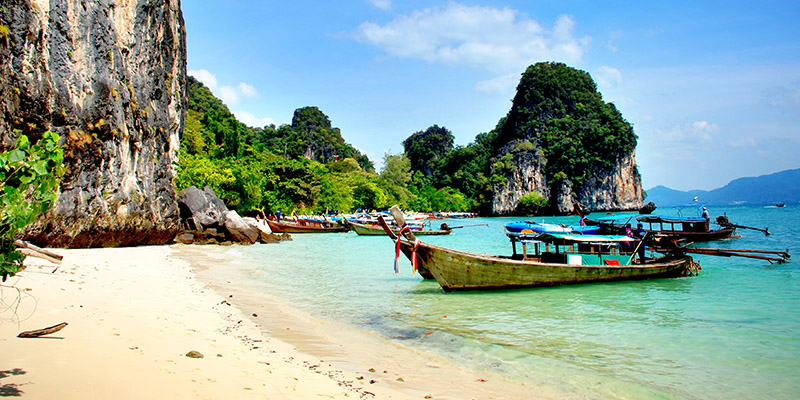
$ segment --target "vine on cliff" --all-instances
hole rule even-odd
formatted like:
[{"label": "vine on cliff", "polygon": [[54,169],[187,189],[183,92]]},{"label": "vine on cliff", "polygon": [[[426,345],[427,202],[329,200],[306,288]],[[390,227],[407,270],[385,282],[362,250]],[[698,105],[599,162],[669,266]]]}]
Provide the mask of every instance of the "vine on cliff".
[{"label": "vine on cliff", "polygon": [[57,198],[56,189],[64,172],[62,148],[58,145],[59,135],[52,132],[46,132],[37,144],[31,145],[26,135],[20,135],[14,148],[0,154],[0,180],[2,188],[0,192],[0,275],[3,281],[17,273],[24,259],[24,255],[17,251],[14,242],[14,236],[38,216],[51,208]]}]

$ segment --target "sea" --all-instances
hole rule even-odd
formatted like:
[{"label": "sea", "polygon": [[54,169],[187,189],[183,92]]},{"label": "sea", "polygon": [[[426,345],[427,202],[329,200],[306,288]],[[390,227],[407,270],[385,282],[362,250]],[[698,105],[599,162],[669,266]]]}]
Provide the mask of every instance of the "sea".
[{"label": "sea", "polygon": [[[395,248],[387,236],[365,237],[352,232],[335,234],[295,234],[292,241],[236,247],[239,268],[245,270],[248,291],[267,293],[315,319],[346,324],[419,351],[501,375],[508,380],[557,388],[570,398],[603,399],[800,399],[800,258],[781,264],[755,259],[695,255],[703,270],[691,277],[482,292],[445,293],[435,281],[422,280],[402,254],[395,273]],[[771,236],[755,230],[737,229],[738,238],[705,243],[702,247],[745,249],[787,250],[798,258],[800,243],[794,231],[800,218],[800,205],[790,204],[784,207],[766,206],[709,207],[712,217],[726,215],[732,223],[769,230]],[[458,227],[451,236],[423,236],[425,241],[446,247],[482,253],[510,255],[511,245],[503,230],[504,224],[523,219],[552,223],[578,224],[578,216],[456,219],[432,222],[435,227],[442,222]],[[657,209],[658,214],[696,216],[696,209]],[[591,217],[607,215],[595,212]]]}]

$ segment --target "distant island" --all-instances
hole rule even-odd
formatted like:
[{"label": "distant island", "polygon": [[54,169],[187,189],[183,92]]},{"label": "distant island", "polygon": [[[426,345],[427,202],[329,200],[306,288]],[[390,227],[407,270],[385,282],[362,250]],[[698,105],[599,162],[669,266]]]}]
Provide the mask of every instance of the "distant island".
[{"label": "distant island", "polygon": [[713,205],[766,205],[782,203],[800,203],[800,169],[793,169],[755,177],[747,177],[735,179],[723,187],[711,190],[701,190],[679,191],[660,185],[646,190],[646,202],[651,201],[660,207],[667,207],[691,203],[696,195],[698,202]]}]

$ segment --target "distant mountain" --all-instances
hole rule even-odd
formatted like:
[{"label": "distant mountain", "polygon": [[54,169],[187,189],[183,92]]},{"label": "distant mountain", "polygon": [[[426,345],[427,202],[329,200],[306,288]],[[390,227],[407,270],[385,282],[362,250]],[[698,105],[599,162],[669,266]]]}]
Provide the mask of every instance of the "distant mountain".
[{"label": "distant mountain", "polygon": [[792,169],[771,174],[754,177],[739,178],[732,181],[723,187],[708,191],[704,190],[678,191],[659,185],[646,191],[647,196],[645,202],[653,201],[658,207],[666,207],[691,203],[696,195],[700,203],[706,203],[710,205],[721,205],[750,204],[757,205],[783,203],[800,203],[800,169]]}]

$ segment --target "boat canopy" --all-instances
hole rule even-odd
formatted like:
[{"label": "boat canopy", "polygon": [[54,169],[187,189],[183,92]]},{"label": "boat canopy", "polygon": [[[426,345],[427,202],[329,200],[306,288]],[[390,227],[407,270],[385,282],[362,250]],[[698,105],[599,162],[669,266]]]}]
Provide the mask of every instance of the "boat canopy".
[{"label": "boat canopy", "polygon": [[703,222],[708,221],[704,218],[698,217],[668,216],[647,215],[637,217],[637,220],[641,222],[656,223],[692,223]]},{"label": "boat canopy", "polygon": [[566,242],[577,243],[606,244],[624,242],[634,242],[636,239],[622,235],[583,235],[552,233],[544,233],[535,237],[536,240],[543,242]]}]

